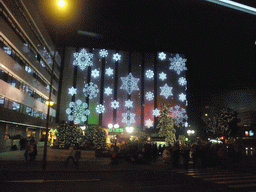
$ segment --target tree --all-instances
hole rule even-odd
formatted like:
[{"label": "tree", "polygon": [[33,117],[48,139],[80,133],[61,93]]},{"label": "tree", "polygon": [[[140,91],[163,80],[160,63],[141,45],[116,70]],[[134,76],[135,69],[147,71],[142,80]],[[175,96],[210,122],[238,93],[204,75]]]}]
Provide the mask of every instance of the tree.
[{"label": "tree", "polygon": [[85,134],[83,138],[82,139],[81,145],[84,146],[90,147],[96,149],[100,149],[105,147],[106,143],[106,133],[104,129],[101,126],[97,125],[88,125],[85,130],[84,134]]},{"label": "tree", "polygon": [[235,135],[238,129],[238,125],[236,124],[240,121],[239,120],[237,117],[237,112],[229,108],[226,108],[222,109],[216,114],[211,117],[207,118],[207,130],[211,132],[216,136],[230,136]]},{"label": "tree", "polygon": [[82,132],[81,128],[75,125],[61,124],[61,125],[57,127],[58,133],[58,140],[59,146],[66,147],[68,147],[70,145],[75,146],[75,144],[77,144],[79,139],[82,137]]},{"label": "tree", "polygon": [[158,135],[162,137],[165,137],[165,141],[171,145],[173,146],[175,144],[176,140],[176,134],[175,136],[176,131],[175,126],[177,126],[177,122],[173,117],[169,116],[170,111],[168,107],[169,106],[163,105],[161,110],[160,113],[160,117],[159,122],[156,127],[159,130]]}]

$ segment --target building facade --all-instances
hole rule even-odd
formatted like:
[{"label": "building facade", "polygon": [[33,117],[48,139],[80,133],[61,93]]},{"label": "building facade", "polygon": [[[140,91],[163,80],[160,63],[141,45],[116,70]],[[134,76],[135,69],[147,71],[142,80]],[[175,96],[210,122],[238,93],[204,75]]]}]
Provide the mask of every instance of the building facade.
[{"label": "building facade", "polygon": [[[15,0],[10,0],[6,1],[0,0],[0,151],[6,151],[12,141],[21,137],[29,138],[33,137],[37,140],[42,140],[46,134],[45,130],[48,106],[45,103],[49,96],[50,90],[52,86],[52,100],[57,104],[58,84],[60,72],[60,65],[61,59],[57,51],[56,53],[52,42],[39,17],[35,6],[33,6],[33,1]],[[50,127],[54,127],[56,116],[56,110],[53,106],[50,111]]]}]

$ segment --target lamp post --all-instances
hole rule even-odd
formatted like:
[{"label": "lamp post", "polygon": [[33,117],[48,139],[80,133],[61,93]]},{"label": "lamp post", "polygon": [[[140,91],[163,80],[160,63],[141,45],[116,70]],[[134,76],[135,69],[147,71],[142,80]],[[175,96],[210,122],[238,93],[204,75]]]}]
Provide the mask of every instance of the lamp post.
[{"label": "lamp post", "polygon": [[187,130],[187,133],[189,137],[195,133],[195,131],[193,130]]},{"label": "lamp post", "polygon": [[[55,63],[56,55],[56,44],[54,47],[54,53],[52,66],[51,73],[50,84],[49,97],[47,101],[46,102],[47,107],[48,105],[47,111],[46,128],[46,135],[44,143],[44,150],[43,154],[42,167],[43,171],[46,170],[47,160],[47,149],[48,135],[49,129],[50,111],[50,107],[54,105],[54,103],[52,99],[52,89],[53,79]],[[65,5],[65,1],[63,0],[59,0],[58,3],[59,7],[64,7]],[[57,37],[56,38],[57,40]]]}]

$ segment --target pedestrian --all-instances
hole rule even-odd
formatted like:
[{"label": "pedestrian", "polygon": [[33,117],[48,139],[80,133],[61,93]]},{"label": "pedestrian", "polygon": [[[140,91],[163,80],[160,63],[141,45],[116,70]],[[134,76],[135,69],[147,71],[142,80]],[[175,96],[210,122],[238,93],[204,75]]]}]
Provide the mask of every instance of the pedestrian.
[{"label": "pedestrian", "polygon": [[30,159],[28,160],[32,161],[35,160],[35,159],[37,155],[37,145],[35,140],[33,139],[30,141],[29,150],[28,154]]},{"label": "pedestrian", "polygon": [[170,165],[171,163],[171,154],[169,146],[168,148],[167,146],[164,150],[162,155],[164,164],[166,165]]},{"label": "pedestrian", "polygon": [[30,148],[30,143],[27,142],[25,146],[25,150],[24,155],[26,163],[28,160],[28,156]]},{"label": "pedestrian", "polygon": [[70,146],[68,151],[67,151],[66,155],[68,155],[68,156],[63,166],[63,167],[67,167],[68,164],[70,159],[72,159],[72,161],[76,168],[78,169],[78,160],[81,156],[81,152],[79,150],[80,154],[79,156],[79,153],[74,151],[74,147],[72,146]]},{"label": "pedestrian", "polygon": [[21,151],[26,148],[27,140],[26,139],[22,137],[19,142],[20,148]]},{"label": "pedestrian", "polygon": [[179,145],[177,142],[174,146],[173,151],[173,167],[178,168],[180,158],[179,157],[180,153],[179,149]]},{"label": "pedestrian", "polygon": [[189,147],[185,147],[184,150],[183,154],[183,158],[184,168],[187,169],[188,169],[189,157],[190,150]]}]

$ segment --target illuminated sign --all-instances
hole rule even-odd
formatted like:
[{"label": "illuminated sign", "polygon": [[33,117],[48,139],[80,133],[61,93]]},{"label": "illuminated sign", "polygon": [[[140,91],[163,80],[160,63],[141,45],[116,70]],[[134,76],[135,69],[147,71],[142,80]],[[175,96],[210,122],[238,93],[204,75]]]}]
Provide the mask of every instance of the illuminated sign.
[{"label": "illuminated sign", "polygon": [[123,132],[123,128],[119,128],[115,129],[108,129],[109,132],[113,132],[111,131],[116,132],[118,132],[116,133],[121,132],[122,133]]}]

